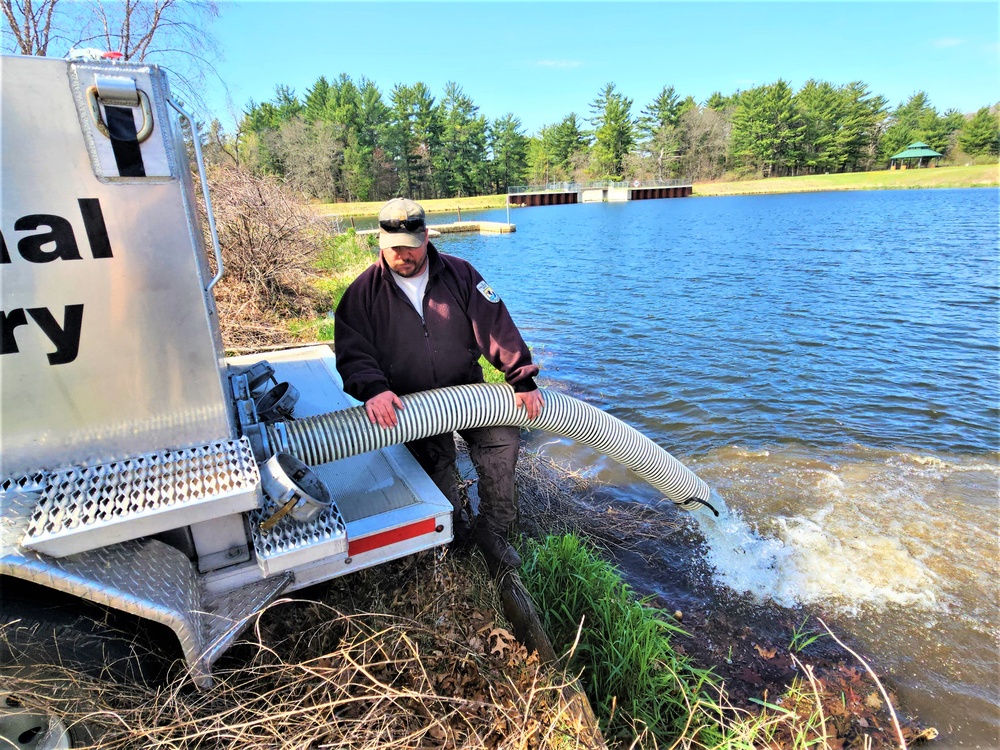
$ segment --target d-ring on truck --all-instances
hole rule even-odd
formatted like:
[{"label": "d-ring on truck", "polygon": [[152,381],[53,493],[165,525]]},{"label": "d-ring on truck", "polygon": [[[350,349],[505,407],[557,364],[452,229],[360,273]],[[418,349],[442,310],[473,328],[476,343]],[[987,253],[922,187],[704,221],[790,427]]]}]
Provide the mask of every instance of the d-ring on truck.
[{"label": "d-ring on truck", "polygon": [[[17,700],[17,686],[55,660],[109,662],[109,655],[89,649],[104,623],[155,628],[183,658],[195,685],[210,687],[212,665],[260,610],[284,593],[451,541],[451,506],[400,443],[423,436],[483,424],[526,424],[507,386],[465,386],[409,396],[398,427],[386,431],[369,424],[361,407],[344,393],[328,346],[301,347],[259,356],[224,358],[212,289],[225,271],[210,206],[206,205],[212,247],[206,251],[181,124],[194,120],[171,97],[165,77],[157,67],[116,61],[2,57],[2,166],[0,242],[0,598],[0,745],[65,748],[78,739],[53,710],[28,710]],[[710,492],[705,484],[656,445],[608,415],[562,394],[548,391],[542,416],[531,424],[587,443],[629,466],[684,509],[705,506]],[[193,142],[205,202],[210,205],[198,139]]]}]

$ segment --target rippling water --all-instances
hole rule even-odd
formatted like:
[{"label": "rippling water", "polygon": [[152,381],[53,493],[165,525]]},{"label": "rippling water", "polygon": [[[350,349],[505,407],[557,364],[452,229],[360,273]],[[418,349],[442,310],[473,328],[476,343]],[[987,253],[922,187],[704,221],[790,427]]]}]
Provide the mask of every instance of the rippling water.
[{"label": "rippling water", "polygon": [[[1000,482],[1000,397],[998,191],[989,189],[833,193],[676,200],[534,208],[514,211],[515,235],[441,237],[439,248],[470,259],[509,305],[548,377],[649,434],[713,485],[733,511],[725,522],[704,528],[718,583],[781,603],[820,605],[862,640],[900,687],[904,704],[944,734],[937,747],[1000,747],[997,639],[998,490]],[[601,462],[594,471],[634,495],[635,477]],[[504,220],[501,212],[485,212],[477,218]]]}]

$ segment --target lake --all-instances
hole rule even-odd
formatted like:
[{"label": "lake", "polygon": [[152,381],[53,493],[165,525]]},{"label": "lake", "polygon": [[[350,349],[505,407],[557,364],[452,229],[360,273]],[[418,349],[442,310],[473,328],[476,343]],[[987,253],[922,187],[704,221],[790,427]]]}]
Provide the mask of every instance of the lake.
[{"label": "lake", "polygon": [[[998,696],[998,500],[1000,496],[1000,261],[997,189],[824,193],[722,198],[694,198],[517,209],[510,213],[518,231],[510,236],[441,236],[436,246],[473,262],[509,307],[548,379],[643,431],[707,480],[732,511],[724,523],[702,524],[716,584],[779,604],[816,606],[860,643],[899,690],[902,706],[942,732],[936,748],[1000,747],[1000,700]],[[561,461],[581,465],[637,503],[657,500],[633,475],[580,448],[559,440],[544,449]],[[503,209],[463,217],[505,221]]]}]

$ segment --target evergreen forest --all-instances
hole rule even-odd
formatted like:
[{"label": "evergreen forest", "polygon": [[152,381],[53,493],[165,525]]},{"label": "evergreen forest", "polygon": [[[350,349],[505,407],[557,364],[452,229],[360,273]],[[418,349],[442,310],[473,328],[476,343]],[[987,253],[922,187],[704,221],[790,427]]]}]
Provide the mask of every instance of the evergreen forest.
[{"label": "evergreen forest", "polygon": [[423,83],[397,84],[385,92],[372,80],[341,75],[331,81],[322,75],[301,97],[288,86],[278,85],[270,101],[247,104],[235,135],[225,135],[215,121],[206,136],[255,173],[278,176],[307,197],[327,201],[378,201],[400,194],[422,199],[504,193],[511,186],[594,180],[664,180],[680,178],[698,181],[866,171],[887,168],[890,157],[918,140],[944,155],[944,163],[968,163],[995,160],[1000,149],[1000,105],[985,106],[971,115],[952,109],[940,113],[922,91],[894,107],[860,80],[841,85],[809,79],[797,92],[784,80],[724,95],[717,91],[700,103],[666,85],[652,101],[638,104],[609,81],[585,107],[528,135],[515,112],[490,120],[458,83],[448,82],[438,96]]}]

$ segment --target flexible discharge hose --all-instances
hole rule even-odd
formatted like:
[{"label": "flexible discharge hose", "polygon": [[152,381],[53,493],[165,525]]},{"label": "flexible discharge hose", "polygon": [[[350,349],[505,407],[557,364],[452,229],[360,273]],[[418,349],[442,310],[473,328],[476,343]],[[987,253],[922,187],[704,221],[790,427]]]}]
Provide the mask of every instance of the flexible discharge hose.
[{"label": "flexible discharge hose", "polygon": [[588,404],[559,392],[542,389],[545,404],[538,418],[528,421],[525,410],[516,408],[512,387],[504,384],[473,384],[425,391],[400,397],[405,407],[397,411],[398,425],[389,429],[370,423],[363,406],[301,419],[268,425],[268,437],[277,450],[289,453],[312,466],[439,434],[486,426],[513,426],[545,430],[589,446],[630,469],[680,507],[691,511],[703,505],[715,511],[707,502],[710,492],[708,485],[653,441],[618,419]]}]

